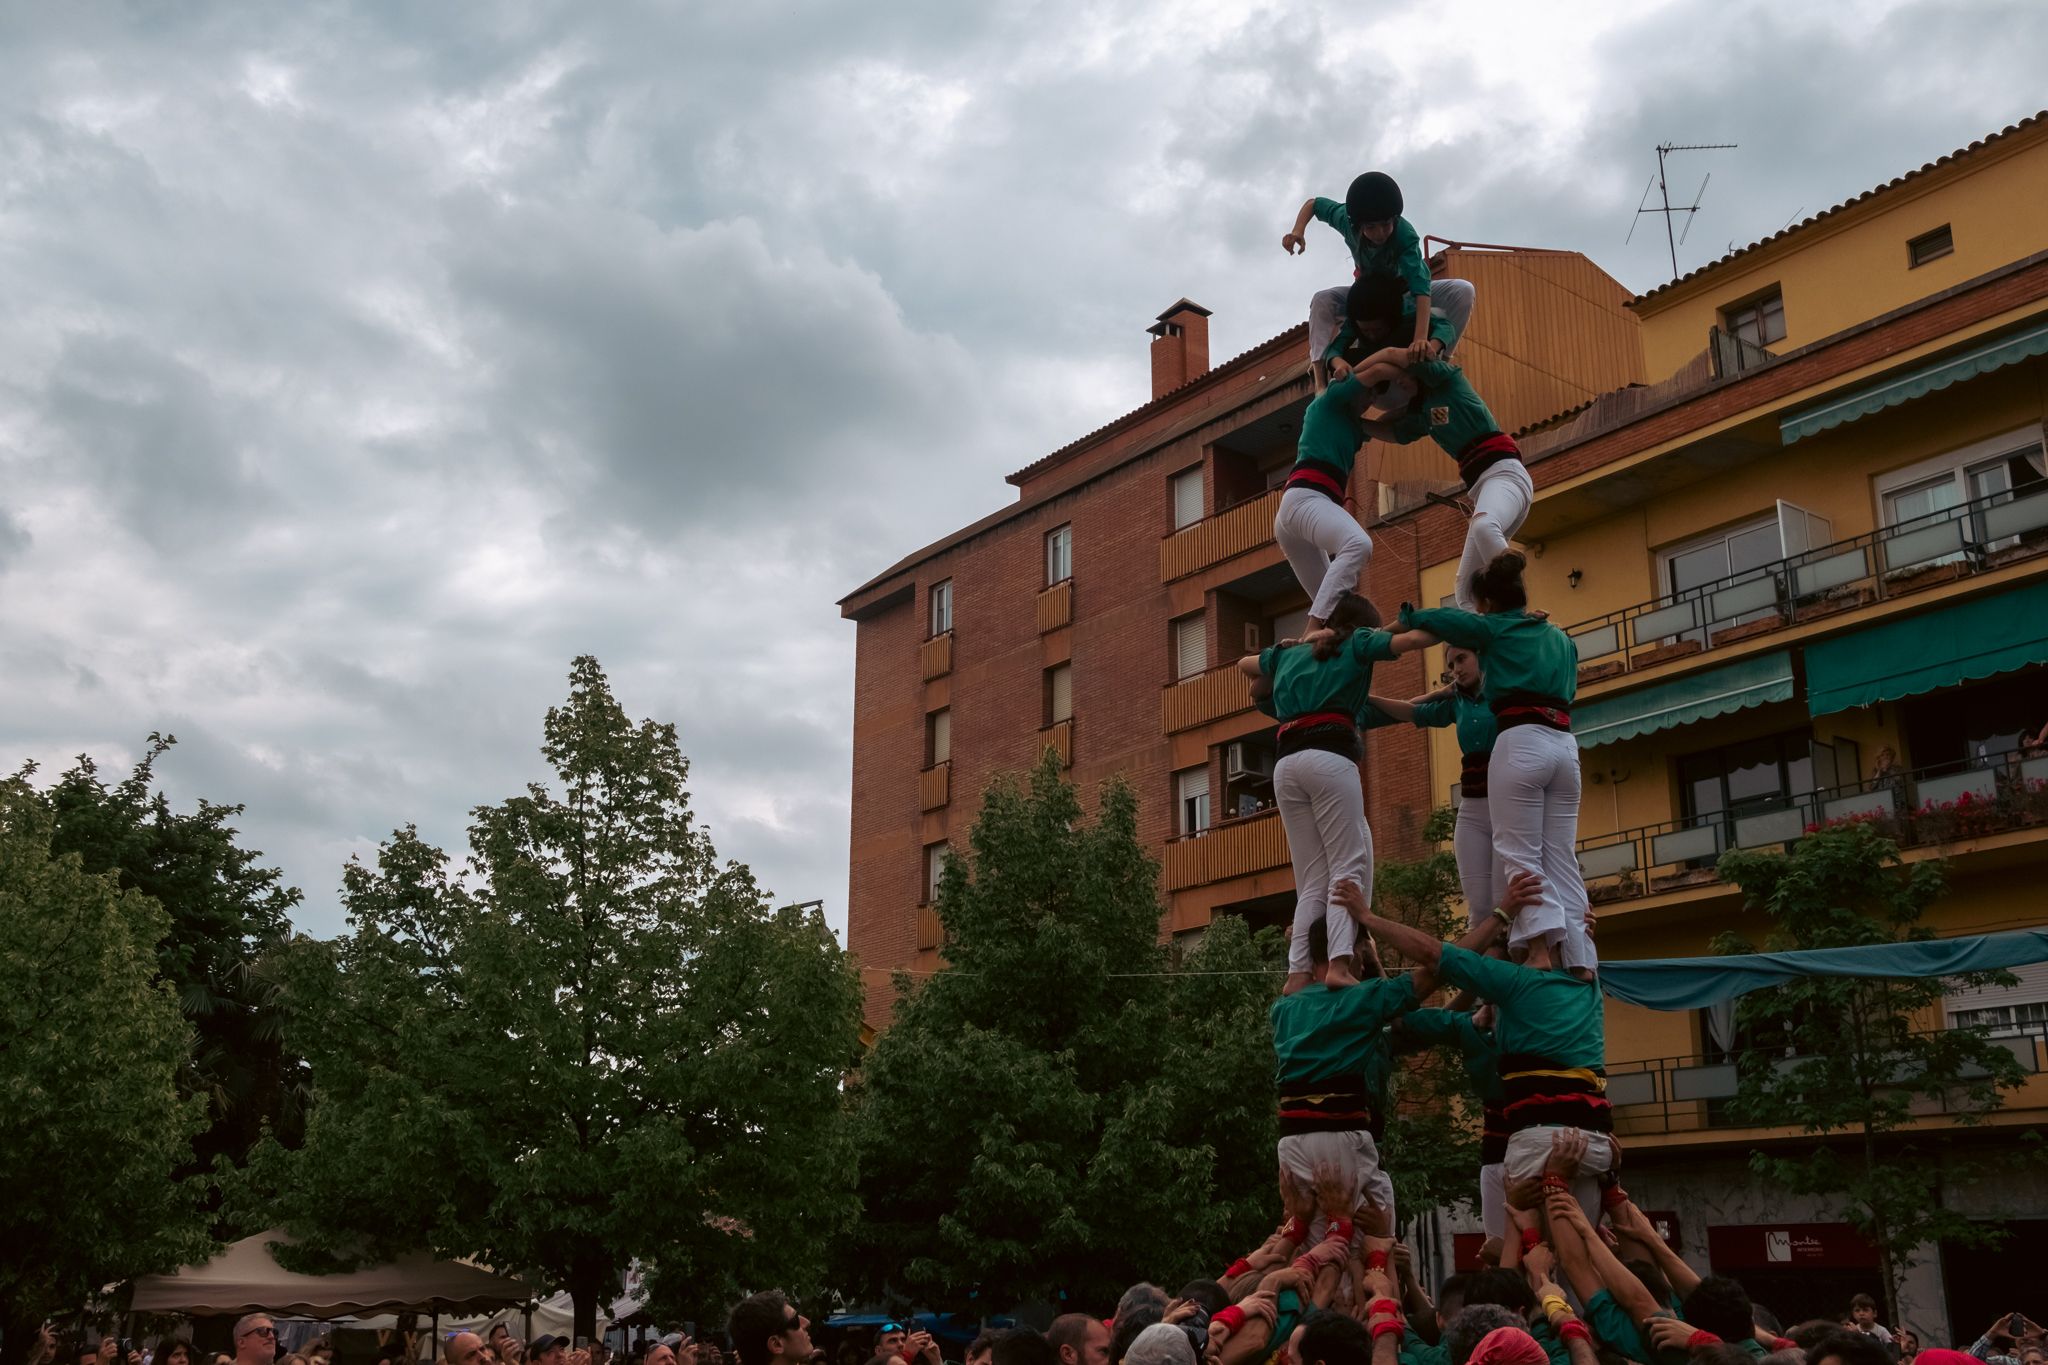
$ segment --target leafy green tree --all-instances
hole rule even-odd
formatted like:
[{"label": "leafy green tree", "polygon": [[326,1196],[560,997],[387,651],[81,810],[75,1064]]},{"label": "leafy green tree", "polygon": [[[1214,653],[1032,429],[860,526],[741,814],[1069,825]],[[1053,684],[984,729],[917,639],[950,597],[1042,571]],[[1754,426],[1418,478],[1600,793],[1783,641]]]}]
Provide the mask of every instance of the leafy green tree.
[{"label": "leafy green tree", "polygon": [[[1738,1004],[1737,1027],[1747,1044],[1740,1061],[1741,1093],[1731,1102],[1732,1116],[1744,1123],[1797,1126],[1810,1135],[1846,1140],[1751,1152],[1751,1170],[1793,1193],[1837,1199],[1845,1217],[1878,1248],[1890,1322],[1898,1322],[1897,1282],[1925,1243],[1947,1240],[1980,1245],[1995,1232],[1940,1204],[1940,1180],[1967,1175],[1973,1166],[1941,1134],[1902,1132],[1915,1117],[1915,1102],[1935,1102],[1959,1126],[1980,1124],[2023,1079],[2015,1057],[1978,1027],[1929,1030],[1949,983],[1940,978],[1901,980],[1815,977],[1748,995]],[[1937,860],[1903,866],[1895,844],[1867,824],[1855,823],[1811,833],[1788,854],[1731,851],[1720,859],[1719,873],[1742,889],[1746,909],[1769,917],[1766,950],[1831,949],[1932,939],[1922,917],[1944,892],[1945,869]],[[1715,940],[1719,953],[1756,952],[1749,940],[1730,933]],[[2011,983],[2008,973],[1959,978],[1963,984]]]},{"label": "leafy green tree", "polygon": [[950,967],[907,992],[864,1064],[852,1094],[863,1210],[846,1243],[841,1282],[864,1295],[891,1293],[931,1306],[1008,1305],[1034,1297],[1100,1308],[1136,1278],[1172,1280],[1215,1270],[1258,1240],[1279,1220],[1274,1180],[1269,1009],[1281,965],[1276,935],[1252,936],[1240,920],[1218,919],[1199,947],[1179,958],[1160,945],[1156,867],[1137,840],[1135,798],[1120,782],[1104,787],[1096,816],[1085,820],[1076,792],[1048,759],[1023,783],[1003,778],[989,788],[966,851],[949,861],[937,899]]},{"label": "leafy green tree", "polygon": [[585,1334],[631,1258],[642,1260],[675,1301],[679,1286],[787,1285],[801,1293],[821,1283],[824,1239],[853,1213],[851,1149],[841,1128],[840,1083],[858,1051],[858,980],[815,910],[771,910],[745,867],[719,862],[687,799],[687,765],[672,725],[629,721],[595,659],[575,661],[567,704],[548,710],[542,751],[559,781],[473,812],[468,869],[460,875],[409,827],[382,845],[375,868],[352,862],[343,875],[351,933],[335,943],[298,942],[280,963],[289,1039],[312,1063],[316,1093],[301,1150],[265,1145],[241,1197],[258,1200],[305,1242],[304,1260],[348,1260],[416,1248],[476,1258],[574,1293],[577,1331]]},{"label": "leafy green tree", "polygon": [[174,1172],[191,1161],[191,1139],[204,1125],[204,1100],[179,1093],[178,1076],[193,1043],[170,983],[157,978],[157,948],[171,923],[161,907],[111,876],[90,874],[76,855],[54,853],[55,825],[47,803],[22,777],[0,779],[0,976],[10,984],[0,999],[0,1105],[9,1129],[0,1152],[0,1342],[11,1359],[21,1354],[43,1317],[73,1311],[93,1300],[105,1284],[139,1274],[167,1270],[207,1252],[204,1218],[189,1186],[174,1180]]},{"label": "leafy green tree", "polygon": [[114,872],[122,887],[142,892],[166,911],[168,928],[154,948],[159,978],[169,985],[195,1035],[193,1053],[179,1076],[182,1092],[204,1096],[209,1124],[194,1143],[193,1159],[183,1176],[210,1169],[217,1158],[239,1163],[267,1126],[288,1143],[296,1141],[302,1116],[304,1069],[282,1046],[280,1015],[255,964],[285,941],[299,890],[284,885],[279,870],[261,865],[262,853],[240,847],[233,823],[245,807],[200,800],[191,812],[176,811],[156,785],[154,764],[176,741],[152,732],[143,758],[125,778],[109,786],[91,758],[83,756],[41,796],[53,818],[52,847],[57,854],[76,853],[88,873]]},{"label": "leafy green tree", "polygon": [[[1458,1058],[1447,1048],[1435,1048],[1406,1056],[1395,1070],[1381,1160],[1394,1185],[1397,1210],[1408,1218],[1461,1203],[1476,1205],[1478,1191],[1480,1103]],[[1432,811],[1421,834],[1429,851],[1416,861],[1380,860],[1376,863],[1374,901],[1377,912],[1416,926],[1440,938],[1455,938],[1465,927],[1452,902],[1462,894],[1454,855],[1449,846],[1455,825],[1455,810],[1442,806]],[[1385,964],[1391,970],[1399,965],[1390,953]]]}]

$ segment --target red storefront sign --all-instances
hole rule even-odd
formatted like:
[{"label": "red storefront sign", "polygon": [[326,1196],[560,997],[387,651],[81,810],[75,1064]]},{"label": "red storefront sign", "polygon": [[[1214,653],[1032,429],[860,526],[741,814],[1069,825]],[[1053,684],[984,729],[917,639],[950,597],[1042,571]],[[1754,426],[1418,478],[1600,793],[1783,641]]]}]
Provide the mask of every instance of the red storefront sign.
[{"label": "red storefront sign", "polygon": [[1784,1267],[1876,1268],[1879,1264],[1878,1251],[1851,1226],[1843,1223],[1803,1223],[1708,1227],[1709,1256],[1716,1272]]}]

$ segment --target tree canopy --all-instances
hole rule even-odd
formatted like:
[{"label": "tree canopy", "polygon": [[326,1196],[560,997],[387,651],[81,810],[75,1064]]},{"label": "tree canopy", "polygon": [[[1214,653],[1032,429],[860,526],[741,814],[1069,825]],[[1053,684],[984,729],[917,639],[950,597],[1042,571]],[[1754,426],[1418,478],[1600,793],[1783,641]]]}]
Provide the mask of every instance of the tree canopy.
[{"label": "tree canopy", "polygon": [[[1941,1003],[1951,983],[1940,978],[1901,980],[1814,977],[1750,994],[1737,1007],[1741,1089],[1731,1108],[1738,1122],[1798,1126],[1810,1135],[1851,1140],[1816,1142],[1798,1149],[1758,1148],[1749,1159],[1755,1173],[1793,1193],[1831,1198],[1879,1250],[1890,1322],[1898,1322],[1897,1282],[1920,1246],[1932,1241],[1981,1242],[1994,1232],[1942,1204],[1939,1184],[1974,1169],[1945,1132],[1905,1133],[1923,1106],[1933,1106],[1962,1128],[1979,1124],[2023,1078],[2016,1058],[1979,1028],[1942,1028]],[[1855,822],[1810,833],[1788,854],[1730,851],[1718,863],[1721,875],[1742,889],[1746,908],[1769,917],[1766,950],[1822,949],[1930,939],[1934,930],[1921,921],[1945,889],[1945,868],[1938,860],[1903,864],[1895,844],[1867,823]],[[1756,952],[1750,940],[1730,933],[1715,940],[1716,952]],[[2009,973],[1960,978],[1956,984],[2011,983]]]},{"label": "tree canopy", "polygon": [[205,1125],[204,1099],[182,1093],[177,1080],[194,1041],[170,982],[157,976],[158,950],[171,918],[150,899],[84,867],[78,855],[55,853],[55,823],[47,802],[20,776],[0,780],[0,975],[11,985],[0,997],[0,1112],[7,1114],[8,1134],[0,1149],[0,1339],[16,1352],[44,1317],[80,1309],[114,1279],[171,1269],[206,1252],[209,1244],[194,1185],[173,1178],[192,1158],[192,1139]]},{"label": "tree canopy", "polygon": [[279,966],[290,1041],[311,1060],[316,1089],[301,1151],[266,1144],[245,1193],[305,1240],[305,1258],[346,1260],[417,1247],[478,1259],[575,1293],[577,1331],[586,1333],[630,1260],[642,1260],[669,1304],[716,1303],[733,1287],[783,1283],[800,1292],[820,1284],[825,1239],[851,1215],[852,1153],[839,1126],[840,1084],[857,1053],[858,981],[815,909],[772,909],[745,866],[718,862],[710,837],[694,820],[675,726],[628,719],[594,658],[575,661],[567,703],[547,711],[542,751],[557,781],[472,812],[469,861],[460,871],[408,826],[383,843],[374,865],[351,862],[342,886],[351,932],[334,943],[297,942]]},{"label": "tree canopy", "polygon": [[1120,782],[1106,786],[1093,820],[1050,758],[1024,781],[1003,778],[989,788],[965,849],[949,860],[936,901],[949,968],[906,989],[893,1022],[868,1055],[853,1095],[862,1210],[841,1265],[848,1289],[951,1308],[1046,1298],[1100,1306],[1134,1280],[1213,1273],[1276,1223],[1269,1009],[1281,964],[1277,937],[1221,916],[1185,954],[1160,945],[1156,867],[1137,840],[1135,798]]}]

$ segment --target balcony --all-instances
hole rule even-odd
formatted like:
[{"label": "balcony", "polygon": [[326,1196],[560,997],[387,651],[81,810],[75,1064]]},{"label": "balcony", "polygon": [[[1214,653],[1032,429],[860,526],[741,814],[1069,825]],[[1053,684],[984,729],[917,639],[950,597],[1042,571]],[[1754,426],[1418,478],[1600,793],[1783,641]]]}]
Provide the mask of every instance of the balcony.
[{"label": "balcony", "polygon": [[[1607,1063],[1607,1096],[1614,1108],[1615,1133],[1623,1137],[1754,1132],[1757,1126],[1740,1124],[1731,1119],[1729,1102],[1739,1094],[1742,1053],[1715,1060],[1693,1056]],[[2010,1050],[2029,1078],[2019,1090],[2006,1092],[2005,1110],[2037,1108],[2048,1102],[2048,1086],[2039,1078],[2048,1072],[2048,1033],[2037,1024],[1991,1030],[1994,1041]],[[1952,1111],[1949,1105],[1922,1097],[1913,1102],[1914,1113],[1928,1118]],[[1796,1065],[1803,1059],[1786,1056],[1775,1063],[1782,1069]]]},{"label": "balcony", "polygon": [[1281,490],[1276,489],[1170,533],[1160,542],[1160,574],[1162,583],[1172,582],[1272,542],[1272,523],[1281,497]]},{"label": "balcony", "polygon": [[2048,482],[2016,492],[1998,493],[1857,537],[1808,550],[1744,574],[1643,603],[1567,628],[1579,650],[1580,685],[1713,651],[1784,628],[1847,612],[2048,553]]},{"label": "balcony", "polygon": [[920,662],[923,681],[928,681],[949,674],[952,668],[952,650],[953,634],[949,631],[925,641],[920,649]]},{"label": "balcony", "polygon": [[1950,764],[1896,772],[1886,777],[1798,796],[1765,807],[1647,826],[1579,841],[1576,851],[1590,899],[1596,904],[1630,900],[1720,881],[1715,864],[1726,849],[1784,849],[1819,827],[1846,822],[1869,822],[1903,848],[1931,847],[2048,826],[2048,756],[2009,758],[1988,763]]},{"label": "balcony", "polygon": [[950,797],[950,762],[941,762],[920,772],[919,783],[920,811],[929,811],[941,808],[948,804]]},{"label": "balcony", "polygon": [[1167,685],[1162,696],[1162,724],[1164,732],[1170,735],[1252,709],[1249,681],[1240,671],[1234,661]]},{"label": "balcony", "polygon": [[1062,769],[1072,768],[1072,722],[1071,718],[1040,729],[1040,754],[1046,748],[1051,748],[1055,753]]},{"label": "balcony", "polygon": [[1038,596],[1036,602],[1036,621],[1038,632],[1044,634],[1071,624],[1073,613],[1073,580],[1068,578],[1045,589]]},{"label": "balcony", "polygon": [[916,948],[920,951],[934,950],[941,946],[944,938],[941,920],[935,909],[928,906],[922,906],[917,909],[915,922],[916,936]]},{"label": "balcony", "polygon": [[1290,864],[1284,829],[1275,809],[1238,819],[1226,821],[1199,832],[1174,839],[1166,845],[1163,872],[1166,889],[1171,892],[1258,873]]}]

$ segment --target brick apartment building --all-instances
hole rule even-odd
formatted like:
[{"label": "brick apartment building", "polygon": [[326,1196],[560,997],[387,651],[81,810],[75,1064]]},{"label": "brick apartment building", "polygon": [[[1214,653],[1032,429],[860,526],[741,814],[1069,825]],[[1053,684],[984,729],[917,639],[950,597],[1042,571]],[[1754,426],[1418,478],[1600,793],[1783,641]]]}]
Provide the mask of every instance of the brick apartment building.
[{"label": "brick apartment building", "polygon": [[[1163,863],[1164,931],[1196,932],[1221,910],[1275,922],[1291,911],[1293,877],[1271,797],[1272,724],[1251,709],[1233,660],[1296,629],[1307,605],[1269,532],[1309,389],[1302,326],[1211,368],[1207,311],[1183,298],[1151,325],[1152,401],[1012,474],[1015,502],[908,555],[839,603],[857,630],[849,943],[865,967],[932,969],[939,964],[940,927],[928,904],[948,844],[963,839],[992,777],[1029,768],[1050,744],[1086,794],[1119,775],[1139,794],[1141,835]],[[1431,262],[1438,274],[1473,280],[1479,301],[1459,358],[1506,428],[1513,430],[1641,380],[1641,349],[1628,291],[1577,253],[1447,245]],[[1420,487],[1377,484],[1370,449],[1354,477],[1351,503],[1376,534],[1368,591],[1387,606],[1416,597],[1421,568],[1456,555],[1465,522],[1460,508],[1423,505]],[[1416,856],[1421,821],[1449,792],[1432,790],[1425,743],[1414,731],[1374,734],[1361,777],[1382,856]],[[869,974],[867,1022],[883,1025],[892,999],[886,976]],[[1421,689],[1423,664],[1411,658],[1385,669],[1389,689]]]}]

